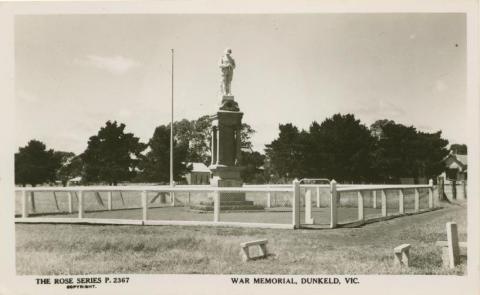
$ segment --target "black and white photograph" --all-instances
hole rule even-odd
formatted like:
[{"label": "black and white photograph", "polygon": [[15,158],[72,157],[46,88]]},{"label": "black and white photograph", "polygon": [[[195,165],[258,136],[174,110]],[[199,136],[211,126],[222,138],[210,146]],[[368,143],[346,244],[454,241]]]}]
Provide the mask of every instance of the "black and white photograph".
[{"label": "black and white photograph", "polygon": [[1,78],[10,85],[1,106],[6,137],[1,152],[5,164],[0,175],[3,233],[1,255],[7,258],[0,281],[0,294],[65,294],[82,291],[86,293],[153,293],[181,294],[193,292],[224,293],[384,294],[393,285],[402,285],[388,294],[427,294],[429,284],[436,294],[472,294],[479,291],[478,230],[478,157],[479,125],[477,35],[478,1],[462,1],[463,5],[434,10],[391,9],[348,11],[349,5],[336,10],[306,4],[276,9],[220,5],[217,10],[204,7],[167,3],[126,3],[126,8],[114,10],[117,3],[29,3],[8,6],[10,24],[7,71]]}]

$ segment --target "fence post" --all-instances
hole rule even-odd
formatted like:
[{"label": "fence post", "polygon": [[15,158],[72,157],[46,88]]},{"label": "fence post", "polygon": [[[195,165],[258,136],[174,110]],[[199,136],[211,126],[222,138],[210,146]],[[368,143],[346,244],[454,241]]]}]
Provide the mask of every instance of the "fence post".
[{"label": "fence post", "polygon": [[141,195],[142,205],[142,220],[145,221],[147,220],[147,210],[148,206],[147,199],[147,191],[142,191]]},{"label": "fence post", "polygon": [[457,184],[456,180],[451,180],[452,194],[452,199],[455,200],[457,199],[457,193],[456,182]]},{"label": "fence post", "polygon": [[357,194],[358,204],[357,202],[358,210],[358,220],[363,221],[364,221],[364,202],[363,193],[362,191],[358,191]]},{"label": "fence post", "polygon": [[429,182],[428,195],[429,193],[429,208],[432,209],[434,208],[434,204],[433,191],[433,179],[430,179]]},{"label": "fence post", "polygon": [[83,218],[84,209],[83,206],[83,191],[78,191],[78,218]]},{"label": "fence post", "polygon": [[462,181],[463,193],[463,199],[466,200],[467,198],[467,181],[465,180]]},{"label": "fence post", "polygon": [[71,192],[68,192],[68,211],[69,213],[73,213],[73,209],[72,194]]},{"label": "fence post", "polygon": [[107,194],[107,207],[110,212],[112,209],[112,193],[110,190]]},{"label": "fence post", "polygon": [[22,218],[27,218],[28,216],[27,199],[27,195],[25,190],[23,190],[22,193]]},{"label": "fence post", "polygon": [[300,195],[301,197],[300,188],[300,183],[298,179],[293,180],[293,192],[292,213],[292,223],[295,229],[300,227]]},{"label": "fence post", "polygon": [[219,222],[220,220],[220,193],[218,190],[214,192],[214,222]]},{"label": "fence post", "polygon": [[319,208],[320,206],[320,188],[318,185],[316,188],[316,207]]},{"label": "fence post", "polygon": [[60,211],[60,208],[59,208],[57,196],[55,191],[53,191],[53,194],[56,207],[57,211]]},{"label": "fence post", "polygon": [[404,206],[404,193],[403,189],[399,189],[399,212],[400,214],[404,214],[405,213]]},{"label": "fence post", "polygon": [[312,197],[311,199],[312,194],[312,190],[308,189],[305,194],[305,223],[308,224],[314,224],[314,220],[312,217]]},{"label": "fence post", "polygon": [[36,208],[35,199],[34,191],[31,191],[30,194],[30,200],[32,211],[32,212],[36,212]]},{"label": "fence post", "polygon": [[[171,198],[171,206],[174,207],[175,205],[175,193],[173,190],[170,194]],[[176,182],[174,180],[172,183],[172,187],[175,187],[176,186]]]},{"label": "fence post", "polygon": [[444,178],[441,176],[439,176],[437,180],[437,184],[438,200],[441,201],[445,200],[444,183]]},{"label": "fence post", "polygon": [[387,216],[387,201],[385,189],[384,191],[382,188],[381,193],[381,202],[382,202],[381,206],[382,216],[385,217]]},{"label": "fence post", "polygon": [[415,206],[414,208],[415,212],[419,212],[419,192],[418,188],[415,188],[414,193],[415,191],[414,198],[414,206]]},{"label": "fence post", "polygon": [[337,190],[336,186],[337,184],[335,180],[332,180],[330,184],[330,211],[331,217],[330,224],[330,228],[335,228],[337,225]]},{"label": "fence post", "polygon": [[372,204],[373,209],[376,209],[377,207],[377,191],[375,190],[372,191],[373,195],[373,206]]},{"label": "fence post", "polygon": [[270,185],[269,185],[266,187],[270,190],[267,192],[267,203],[266,207],[269,208],[271,208],[271,193],[270,189],[271,189]]}]

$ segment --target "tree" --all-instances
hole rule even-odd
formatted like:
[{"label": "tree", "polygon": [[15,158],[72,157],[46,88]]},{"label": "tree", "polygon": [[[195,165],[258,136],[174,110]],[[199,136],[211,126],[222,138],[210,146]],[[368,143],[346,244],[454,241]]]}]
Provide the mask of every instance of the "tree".
[{"label": "tree", "polygon": [[252,151],[252,145],[251,138],[255,133],[256,132],[251,126],[246,123],[242,123],[240,132],[241,146],[242,149],[246,149]]},{"label": "tree", "polygon": [[383,135],[383,126],[384,126],[391,123],[395,123],[394,121],[386,119],[382,119],[374,122],[370,127],[371,134],[378,139],[380,139]]},{"label": "tree", "polygon": [[96,135],[90,137],[87,148],[81,157],[84,163],[85,173],[85,181],[90,182],[105,182],[111,185],[115,185],[119,182],[129,180],[136,175],[139,161],[143,156],[141,153],[147,146],[140,142],[138,137],[136,137],[131,133],[125,133],[125,124],[119,124],[116,122],[107,121],[105,126],[100,129]]},{"label": "tree", "polygon": [[75,154],[71,152],[59,151],[54,151],[54,156],[55,160],[58,164],[58,166],[56,170],[56,175],[55,179],[62,182],[63,185],[65,186],[68,179],[66,175],[62,172],[63,169],[66,165],[75,155]]},{"label": "tree", "polygon": [[[203,116],[198,119],[190,121],[184,119],[180,121],[174,122],[174,139],[179,143],[177,144],[187,146],[187,153],[186,162],[201,162],[207,164],[210,159],[211,124],[210,116]],[[170,128],[169,125],[166,127]]]},{"label": "tree", "polygon": [[274,177],[282,179],[289,180],[296,177],[299,178],[304,175],[304,169],[303,162],[304,164],[305,135],[299,131],[297,127],[290,123],[284,125],[280,124],[279,127],[279,135],[277,139],[273,140],[270,144],[266,145],[266,154],[269,159],[271,170],[274,175]]},{"label": "tree", "polygon": [[382,126],[382,137],[377,141],[375,150],[373,154],[373,165],[379,180],[386,182],[396,182],[403,177],[411,177],[417,179],[420,177],[432,178],[441,173],[443,169],[442,159],[448,154],[446,146],[449,142],[441,138],[441,132],[431,133],[418,132],[413,126],[405,126],[391,121]]},{"label": "tree", "polygon": [[259,168],[264,165],[265,155],[262,154],[256,151],[242,151],[240,163],[240,166],[243,168],[241,174],[242,180],[247,183],[265,183],[265,178],[263,174],[263,170]]},{"label": "tree", "polygon": [[73,153],[69,153],[70,155],[65,159],[63,159],[61,167],[57,170],[57,179],[61,181],[63,186],[66,186],[69,180],[76,177],[82,176],[83,172],[83,162],[81,157],[77,156]]},{"label": "tree", "polygon": [[[170,127],[162,125],[155,129],[154,133],[148,144],[150,149],[141,163],[142,173],[142,177],[145,181],[154,182],[159,182],[168,183],[170,178]],[[174,140],[173,150],[174,149],[173,177],[175,181],[179,181],[187,170],[186,161],[188,150],[187,142],[181,142]]]},{"label": "tree", "polygon": [[448,140],[443,139],[441,136],[442,135],[441,131],[432,133],[417,132],[417,145],[416,149],[417,151],[416,155],[417,157],[416,163],[417,167],[417,177],[422,177],[430,179],[434,178],[443,172],[445,168],[444,166],[443,159],[447,156],[449,152],[446,147],[448,144]]},{"label": "tree", "polygon": [[192,162],[202,162],[206,164],[210,163],[211,155],[210,156],[211,148],[211,120],[209,115],[203,116],[198,119],[194,121],[194,135],[190,142],[190,151]]},{"label": "tree", "polygon": [[[211,158],[211,136],[212,126],[210,116],[203,116],[195,120],[190,121],[185,119],[174,122],[174,138],[180,146],[187,146],[187,155],[185,160],[188,162],[201,162],[208,165]],[[251,138],[256,131],[247,123],[243,123],[241,129],[241,136],[242,148],[245,149],[251,150],[252,148]],[[170,124],[166,126],[169,129]]]},{"label": "tree", "polygon": [[32,140],[28,142],[27,146],[19,148],[19,152],[15,154],[15,183],[24,186],[28,184],[35,186],[43,183],[55,181],[55,174],[56,170],[59,166],[58,158],[55,157],[52,149],[47,150],[45,144],[36,140]]},{"label": "tree", "polygon": [[314,121],[310,127],[308,148],[306,151],[306,166],[311,177],[324,177],[338,181],[355,182],[364,182],[372,179],[371,163],[371,151],[373,147],[374,139],[371,135],[367,127],[362,124],[351,114],[342,115],[336,114],[329,118],[325,119],[320,125]]}]

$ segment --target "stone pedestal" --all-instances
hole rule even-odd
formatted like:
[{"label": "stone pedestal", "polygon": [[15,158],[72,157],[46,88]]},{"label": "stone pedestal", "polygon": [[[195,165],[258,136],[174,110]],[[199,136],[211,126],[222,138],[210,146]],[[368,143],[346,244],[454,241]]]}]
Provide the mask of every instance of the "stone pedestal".
[{"label": "stone pedestal", "polygon": [[[212,174],[210,182],[212,186],[219,187],[242,187],[243,183],[240,173],[242,169],[239,165],[241,154],[241,129],[243,113],[239,111],[238,105],[234,100],[233,96],[223,96],[222,103],[218,112],[211,117],[212,121],[212,136],[211,149],[212,153],[210,169]],[[245,193],[220,193],[220,210],[263,210],[263,207],[253,205],[253,201],[246,201],[245,197]],[[213,210],[213,201],[209,201],[190,207],[196,210],[209,211]]]}]

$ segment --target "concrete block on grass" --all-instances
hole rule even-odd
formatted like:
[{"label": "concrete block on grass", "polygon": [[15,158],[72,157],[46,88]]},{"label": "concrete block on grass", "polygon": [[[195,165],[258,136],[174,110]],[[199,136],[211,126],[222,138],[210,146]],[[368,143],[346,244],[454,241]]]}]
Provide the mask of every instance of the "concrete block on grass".
[{"label": "concrete block on grass", "polygon": [[[240,244],[241,248],[243,261],[247,262],[248,261],[254,259],[266,258],[267,256],[267,250],[266,245],[269,241],[265,239],[261,240],[258,240],[246,242]],[[252,257],[250,255],[249,248],[252,246],[256,246],[257,244],[260,248],[261,254],[260,256]]]},{"label": "concrete block on grass", "polygon": [[409,251],[412,245],[408,244],[403,244],[394,248],[394,259],[395,265],[404,266],[409,267],[410,255]]}]

